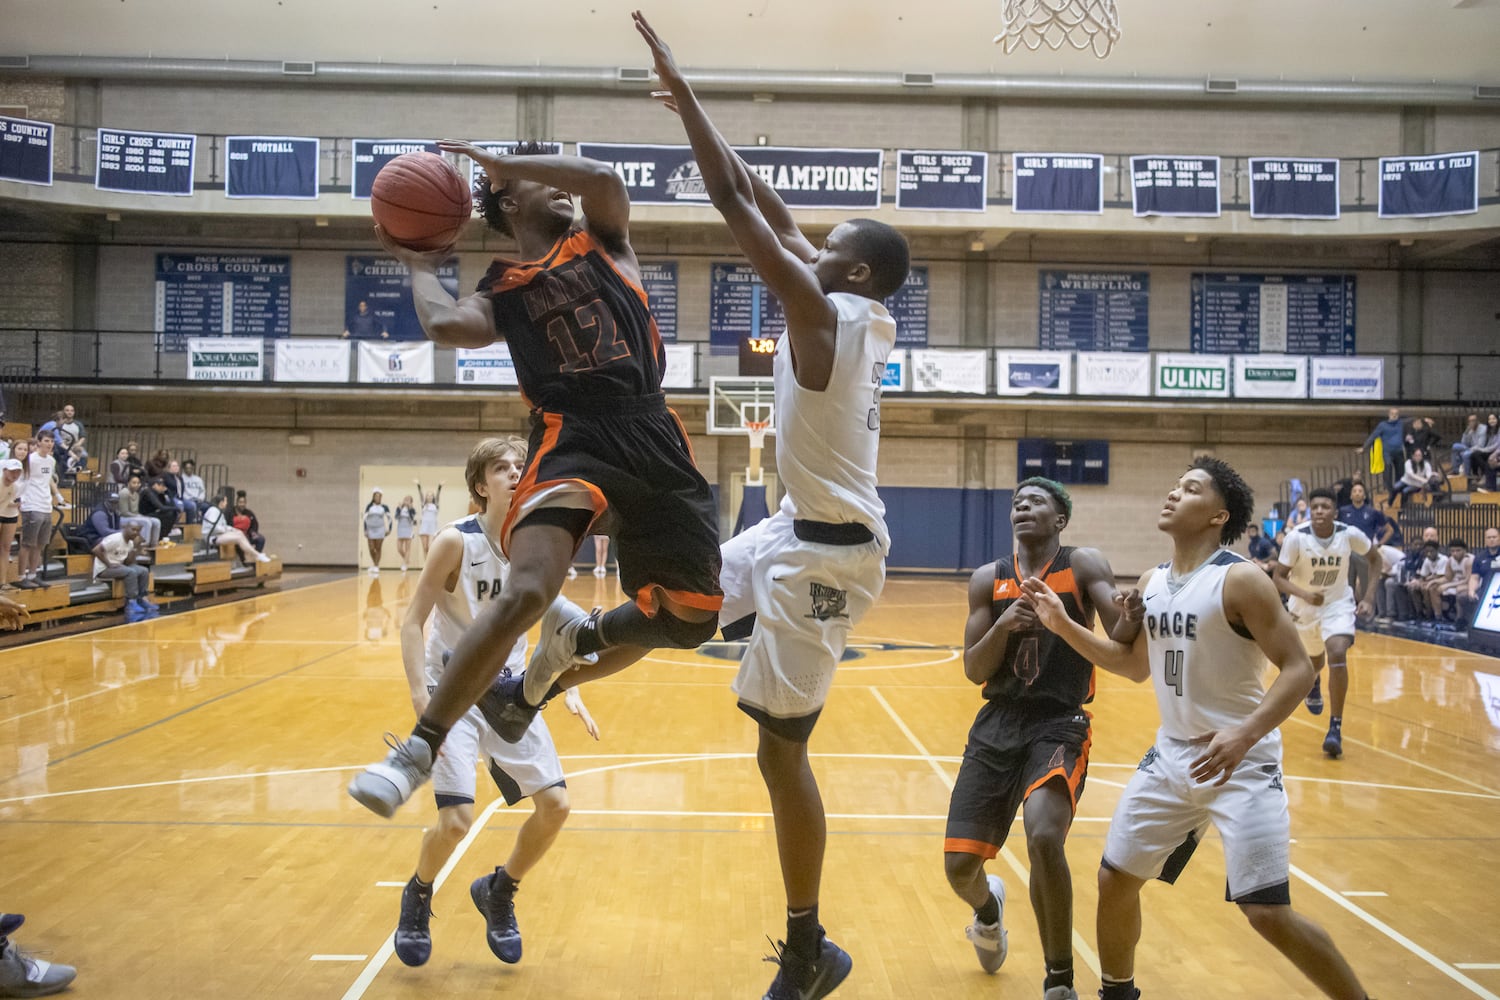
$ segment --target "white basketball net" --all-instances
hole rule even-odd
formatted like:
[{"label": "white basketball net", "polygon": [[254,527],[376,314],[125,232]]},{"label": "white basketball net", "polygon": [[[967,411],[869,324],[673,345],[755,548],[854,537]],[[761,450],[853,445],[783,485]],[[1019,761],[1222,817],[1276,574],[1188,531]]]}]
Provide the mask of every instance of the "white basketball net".
[{"label": "white basketball net", "polygon": [[1091,49],[1098,58],[1105,58],[1120,35],[1118,16],[1115,0],[1002,0],[1003,32],[993,39],[1008,54],[1021,45],[1035,51],[1044,44],[1055,51],[1066,43],[1079,51]]}]

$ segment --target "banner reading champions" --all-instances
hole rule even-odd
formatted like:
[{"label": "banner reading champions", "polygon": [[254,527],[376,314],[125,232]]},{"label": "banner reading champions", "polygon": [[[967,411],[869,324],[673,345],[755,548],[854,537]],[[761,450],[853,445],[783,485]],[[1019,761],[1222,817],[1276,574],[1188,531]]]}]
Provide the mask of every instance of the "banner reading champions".
[{"label": "banner reading champions", "polygon": [[0,116],[0,179],[50,186],[53,182],[53,146],[54,126],[50,123]]},{"label": "banner reading champions", "polygon": [[[880,205],[882,150],[872,149],[787,148],[754,146],[735,150],[742,158],[792,208],[829,208],[874,209]],[[709,200],[690,147],[596,143],[578,143],[578,154],[611,164],[624,181],[634,204],[708,204]]]}]

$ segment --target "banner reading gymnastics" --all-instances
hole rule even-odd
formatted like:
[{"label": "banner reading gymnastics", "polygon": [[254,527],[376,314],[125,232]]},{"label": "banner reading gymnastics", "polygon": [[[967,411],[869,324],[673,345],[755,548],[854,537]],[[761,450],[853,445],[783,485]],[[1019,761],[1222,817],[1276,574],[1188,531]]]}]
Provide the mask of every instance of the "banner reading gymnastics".
[{"label": "banner reading gymnastics", "polygon": [[319,139],[304,137],[230,136],[225,139],[225,195],[230,198],[262,198],[312,200],[318,197]]},{"label": "banner reading gymnastics", "polygon": [[380,140],[354,139],[353,144],[353,175],[350,193],[354,199],[369,199],[374,179],[385,164],[401,155],[414,152],[427,152],[436,154],[440,152],[435,142],[427,140]]}]

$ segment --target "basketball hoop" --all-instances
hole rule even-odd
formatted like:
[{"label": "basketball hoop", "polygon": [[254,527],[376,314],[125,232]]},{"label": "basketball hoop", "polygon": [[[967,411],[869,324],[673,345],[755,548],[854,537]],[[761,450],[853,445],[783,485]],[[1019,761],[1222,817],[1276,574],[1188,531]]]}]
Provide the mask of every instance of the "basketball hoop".
[{"label": "basketball hoop", "polygon": [[749,438],[750,451],[749,464],[746,469],[746,485],[759,485],[764,483],[761,460],[765,437],[771,425],[771,418],[764,420],[744,420],[744,427]]},{"label": "basketball hoop", "polygon": [[1091,49],[1096,57],[1102,59],[1108,56],[1112,46],[1121,36],[1115,0],[1002,0],[1003,32],[993,38],[1007,55],[1022,44],[1030,50],[1038,50],[1043,44],[1056,51],[1066,44],[1079,51]]}]

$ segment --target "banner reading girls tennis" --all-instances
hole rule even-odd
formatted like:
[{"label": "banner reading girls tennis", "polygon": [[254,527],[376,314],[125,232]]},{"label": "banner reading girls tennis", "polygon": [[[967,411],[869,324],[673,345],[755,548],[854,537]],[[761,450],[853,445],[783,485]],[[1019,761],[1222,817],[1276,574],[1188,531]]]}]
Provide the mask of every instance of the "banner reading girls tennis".
[{"label": "banner reading girls tennis", "polygon": [[[736,149],[751,170],[763,178],[790,207],[872,209],[879,207],[883,151],[876,149],[754,147]],[[610,163],[625,183],[634,204],[708,204],[709,199],[690,146],[638,145],[582,142],[578,144],[579,155]]]}]

